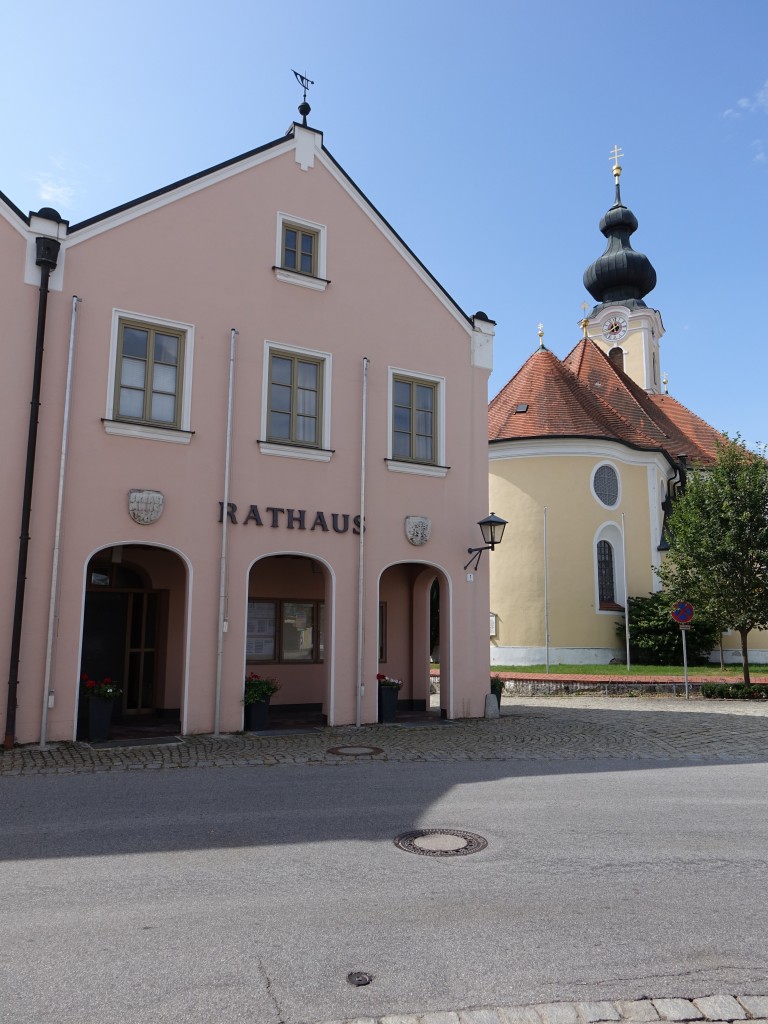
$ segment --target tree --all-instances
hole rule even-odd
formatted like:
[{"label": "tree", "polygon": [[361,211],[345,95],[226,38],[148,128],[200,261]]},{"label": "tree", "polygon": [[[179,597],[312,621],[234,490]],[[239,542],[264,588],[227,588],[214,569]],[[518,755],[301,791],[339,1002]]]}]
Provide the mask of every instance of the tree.
[{"label": "tree", "polygon": [[[664,590],[642,597],[628,597],[628,611],[630,623],[630,650],[633,663],[649,665],[683,665],[683,654],[679,627],[672,618],[671,611],[677,601]],[[719,626],[697,607],[695,619],[686,637],[688,661],[692,664],[705,664],[713,648],[717,645],[720,635]],[[625,635],[625,623],[623,619],[615,622],[616,634],[623,639]]]},{"label": "tree", "polygon": [[695,469],[690,473],[685,490],[675,500],[668,520],[670,549],[663,564],[657,571],[668,593],[680,600],[687,600],[725,629],[734,629],[740,634],[745,684],[750,682],[747,639],[750,630],[768,628],[768,464],[763,453],[750,452],[738,436],[734,439],[726,438],[718,447],[715,463],[705,469]]}]

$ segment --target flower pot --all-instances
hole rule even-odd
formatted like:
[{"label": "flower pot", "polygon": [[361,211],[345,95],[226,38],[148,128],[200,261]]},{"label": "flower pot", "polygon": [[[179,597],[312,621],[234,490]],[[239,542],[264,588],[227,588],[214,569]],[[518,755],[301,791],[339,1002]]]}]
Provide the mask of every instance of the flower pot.
[{"label": "flower pot", "polygon": [[378,721],[381,723],[394,722],[396,718],[396,713],[399,689],[393,686],[379,685],[379,703],[378,701],[379,712]]},{"label": "flower pot", "polygon": [[257,701],[244,706],[244,723],[245,731],[263,731],[268,728],[269,700]]},{"label": "flower pot", "polygon": [[114,700],[108,698],[92,696],[88,698],[88,737],[91,742],[101,742],[109,739],[110,728],[114,705]]}]

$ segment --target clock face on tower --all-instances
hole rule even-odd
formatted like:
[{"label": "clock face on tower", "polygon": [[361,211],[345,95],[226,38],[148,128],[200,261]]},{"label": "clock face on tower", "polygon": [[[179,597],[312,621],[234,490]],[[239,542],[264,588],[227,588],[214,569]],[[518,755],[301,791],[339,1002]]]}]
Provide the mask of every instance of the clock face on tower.
[{"label": "clock face on tower", "polygon": [[602,332],[606,339],[616,341],[621,339],[627,334],[628,326],[626,319],[618,314],[609,318],[603,325]]}]

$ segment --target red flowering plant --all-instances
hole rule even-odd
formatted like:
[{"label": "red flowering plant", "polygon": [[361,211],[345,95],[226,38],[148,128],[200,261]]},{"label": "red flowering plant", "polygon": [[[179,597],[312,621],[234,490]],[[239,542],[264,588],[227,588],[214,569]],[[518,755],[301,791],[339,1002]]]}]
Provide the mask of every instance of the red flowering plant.
[{"label": "red flowering plant", "polygon": [[244,693],[242,701],[243,705],[249,705],[254,703],[268,701],[280,688],[280,683],[274,678],[260,675],[254,672],[250,672],[245,678],[244,687]]},{"label": "red flowering plant", "polygon": [[402,680],[395,679],[387,676],[386,674],[378,673],[376,678],[380,686],[384,686],[399,690],[402,688]]},{"label": "red flowering plant", "polygon": [[122,695],[122,691],[116,682],[108,676],[100,680],[91,679],[85,672],[81,676],[81,687],[82,691],[85,696],[99,697],[107,699],[116,699]]}]

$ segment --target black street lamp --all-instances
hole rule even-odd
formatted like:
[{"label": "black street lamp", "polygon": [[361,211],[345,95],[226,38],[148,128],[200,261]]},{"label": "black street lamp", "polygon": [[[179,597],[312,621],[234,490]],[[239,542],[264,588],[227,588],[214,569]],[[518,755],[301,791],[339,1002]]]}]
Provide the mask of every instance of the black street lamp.
[{"label": "black street lamp", "polygon": [[496,545],[500,544],[503,536],[507,521],[492,513],[478,522],[485,543],[483,547],[468,548],[468,553],[472,556],[464,567],[465,571],[474,561],[474,570],[478,568],[481,555],[484,550],[494,550]]}]

